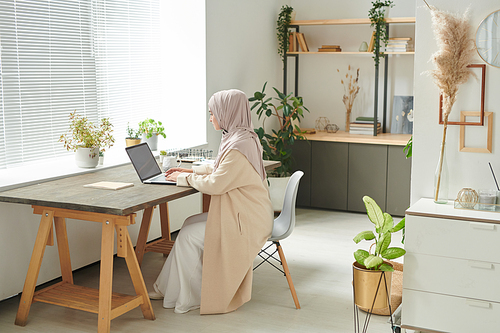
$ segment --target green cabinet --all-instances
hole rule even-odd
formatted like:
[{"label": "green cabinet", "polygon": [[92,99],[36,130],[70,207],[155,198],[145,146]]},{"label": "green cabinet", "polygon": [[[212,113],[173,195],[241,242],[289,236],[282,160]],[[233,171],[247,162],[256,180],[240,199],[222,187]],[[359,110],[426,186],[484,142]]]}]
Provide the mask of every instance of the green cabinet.
[{"label": "green cabinet", "polygon": [[387,145],[381,145],[349,143],[349,164],[348,187],[348,205],[347,210],[357,212],[366,212],[363,200],[363,196],[367,195],[373,198],[383,210],[386,206],[387,161]]},{"label": "green cabinet", "polygon": [[403,216],[410,202],[410,192],[411,160],[405,158],[402,146],[378,144],[372,144],[320,141],[298,141],[293,146],[294,170],[304,170],[304,176],[300,183],[297,201],[297,206],[360,212],[366,212],[362,198],[365,194],[372,197],[386,213],[397,216]]},{"label": "green cabinet", "polygon": [[313,171],[311,177],[311,207],[341,210],[347,210],[348,206],[347,196],[348,190],[348,153],[349,143],[344,143],[312,141],[312,167]]}]

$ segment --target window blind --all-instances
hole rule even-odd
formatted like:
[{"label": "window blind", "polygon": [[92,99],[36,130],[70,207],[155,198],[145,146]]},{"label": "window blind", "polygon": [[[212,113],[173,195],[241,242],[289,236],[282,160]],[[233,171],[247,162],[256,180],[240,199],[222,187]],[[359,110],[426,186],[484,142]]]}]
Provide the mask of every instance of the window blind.
[{"label": "window blind", "polygon": [[67,114],[75,110],[95,121],[98,116],[97,112],[95,62],[92,56],[91,4],[84,1],[10,1],[0,0],[0,17],[2,120],[0,156],[0,167],[3,168],[47,157],[67,154],[61,143],[56,142],[60,136],[68,127]]},{"label": "window blind", "polygon": [[[165,124],[167,139],[161,148],[194,146],[206,143],[205,35],[205,0],[181,2],[163,0],[0,0],[0,168],[14,167],[34,161],[72,154],[58,142],[59,136],[68,130],[68,113],[75,111],[97,123],[102,117],[109,117],[114,127],[115,149],[123,148],[128,124],[137,129],[139,121],[149,118],[161,121]],[[181,53],[188,50],[196,44],[196,52]],[[188,127],[179,126],[187,123]]]}]

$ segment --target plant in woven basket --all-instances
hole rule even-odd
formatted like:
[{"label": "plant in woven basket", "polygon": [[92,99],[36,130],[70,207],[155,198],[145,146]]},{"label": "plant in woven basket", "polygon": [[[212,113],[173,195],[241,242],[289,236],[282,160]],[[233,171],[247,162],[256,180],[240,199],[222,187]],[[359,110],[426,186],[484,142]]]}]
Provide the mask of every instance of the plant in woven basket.
[{"label": "plant in woven basket", "polygon": [[[344,88],[343,102],[346,108],[346,124],[345,131],[348,132],[350,128],[350,116],[352,109],[353,104],[356,97],[358,93],[360,88],[358,84],[359,80],[359,73],[360,69],[358,68],[356,71],[356,75],[354,78],[351,67],[349,64],[347,73],[342,77],[341,82]],[[340,73],[339,69],[336,71]]]},{"label": "plant in woven basket", "polygon": [[[377,235],[372,231],[363,231],[356,235],[353,240],[357,244],[363,240],[369,241],[374,240],[368,251],[360,249],[354,252],[354,257],[357,262],[368,269],[384,271],[394,271],[393,267],[383,262],[385,259],[389,260],[398,258],[402,256],[407,252],[404,249],[396,247],[389,247],[391,242],[391,234],[402,230],[405,226],[405,221],[404,217],[395,227],[392,215],[383,212],[374,200],[368,196],[364,196],[363,199],[368,217],[375,226],[375,231]],[[374,245],[375,249],[373,255],[370,251]]]}]

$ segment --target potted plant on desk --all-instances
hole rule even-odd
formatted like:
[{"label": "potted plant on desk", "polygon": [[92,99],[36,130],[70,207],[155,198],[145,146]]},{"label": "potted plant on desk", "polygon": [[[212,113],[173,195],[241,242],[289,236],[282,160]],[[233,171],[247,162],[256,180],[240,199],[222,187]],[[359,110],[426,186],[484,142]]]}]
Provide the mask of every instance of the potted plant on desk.
[{"label": "potted plant on desk", "polygon": [[[265,90],[267,82],[263,86],[262,91],[258,91],[254,93],[253,97],[249,98],[249,102],[255,102],[250,109],[256,109],[259,119],[264,115],[266,116],[261,127],[255,130],[259,138],[263,148],[263,159],[268,160],[280,161],[281,165],[270,173],[268,178],[270,186],[270,192],[274,210],[279,212],[282,207],[284,192],[290,176],[292,172],[292,146],[296,140],[306,139],[301,135],[303,134],[298,126],[293,124],[295,120],[298,124],[304,116],[304,110],[309,111],[303,104],[302,98],[292,96],[292,93],[285,95],[275,88],[273,88],[277,95],[274,99],[279,102],[272,104],[273,97],[266,97]],[[278,121],[278,129],[272,129],[271,133],[266,133],[264,127],[266,118],[275,117]]]},{"label": "potted plant on desk", "polygon": [[166,138],[166,134],[164,132],[164,128],[161,121],[156,121],[152,119],[148,118],[139,123],[139,129],[142,134],[142,141],[147,143],[152,151],[156,151],[157,149],[158,136],[160,135]]},{"label": "potted plant on desk", "polygon": [[87,118],[77,114],[75,109],[75,112],[69,114],[70,124],[68,132],[61,135],[58,141],[63,143],[66,149],[75,151],[75,160],[78,167],[85,168],[93,168],[97,166],[99,159],[99,151],[103,152],[114,144],[114,138],[111,134],[113,130],[109,118],[102,118],[99,127],[90,122]]},{"label": "potted plant on desk", "polygon": [[139,129],[135,130],[128,125],[130,124],[127,124],[127,128],[126,133],[127,131],[126,141],[126,145],[127,147],[139,144],[141,142],[140,133],[141,133]]},{"label": "potted plant on desk", "polygon": [[[359,249],[354,252],[353,275],[354,303],[363,310],[372,312],[375,309],[384,309],[388,307],[391,291],[392,272],[394,271],[393,265],[384,259],[389,260],[398,258],[402,256],[407,252],[404,249],[396,247],[389,247],[391,242],[391,234],[403,229],[405,225],[405,221],[404,217],[395,227],[393,219],[390,214],[384,213],[373,199],[368,196],[364,196],[363,199],[368,217],[375,227],[376,236],[372,230],[367,231],[363,231],[356,235],[353,240],[357,244],[363,240],[374,241],[370,247],[369,251]],[[371,248],[375,246],[373,253]]]}]

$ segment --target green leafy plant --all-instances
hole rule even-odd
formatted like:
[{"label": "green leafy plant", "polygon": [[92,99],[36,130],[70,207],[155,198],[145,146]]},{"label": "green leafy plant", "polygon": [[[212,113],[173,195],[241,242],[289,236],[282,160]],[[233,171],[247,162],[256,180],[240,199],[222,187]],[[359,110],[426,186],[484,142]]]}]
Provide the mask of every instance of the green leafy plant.
[{"label": "green leafy plant", "polygon": [[89,118],[76,114],[76,110],[69,114],[70,126],[68,131],[60,136],[58,141],[63,143],[66,149],[76,151],[79,147],[86,148],[92,148],[99,147],[102,152],[114,145],[114,138],[111,133],[113,132],[112,125],[109,120],[109,118],[102,118],[99,126],[95,125],[87,119]]},{"label": "green leafy plant", "polygon": [[377,0],[372,3],[372,7],[369,11],[369,17],[371,22],[371,26],[375,28],[375,41],[373,53],[374,53],[373,59],[374,59],[376,66],[379,66],[380,58],[384,57],[384,53],[379,51],[382,44],[387,46],[388,39],[388,35],[385,18],[385,12],[384,7],[390,8],[395,6],[394,5],[392,0]]},{"label": "green leafy plant", "polygon": [[[353,240],[357,244],[363,240],[369,241],[374,240],[374,242],[370,247],[370,252],[360,249],[354,252],[354,257],[357,262],[368,269],[386,271],[395,271],[392,267],[385,263],[383,259],[389,260],[398,258],[402,256],[407,252],[404,249],[396,247],[389,247],[391,242],[391,234],[401,230],[405,227],[405,221],[404,217],[395,227],[392,215],[383,212],[374,200],[368,196],[364,196],[363,199],[369,220],[375,225],[375,229],[377,236],[371,231],[364,231],[355,236]],[[375,252],[371,254],[371,249],[375,244]]]},{"label": "green leafy plant", "polygon": [[126,139],[129,139],[136,140],[140,139],[140,135],[141,133],[140,129],[134,130],[136,129],[131,128],[128,122],[126,132],[127,134]]},{"label": "green leafy plant", "polygon": [[405,152],[406,158],[408,158],[412,157],[412,142],[413,136],[411,136],[409,140],[403,150]]},{"label": "green leafy plant", "polygon": [[160,150],[160,155],[165,156],[167,155],[167,152],[164,150]]},{"label": "green leafy plant", "polygon": [[281,7],[280,12],[278,16],[277,25],[278,52],[278,54],[282,57],[282,61],[285,62],[285,58],[286,56],[284,52],[288,50],[289,38],[289,28],[291,20],[291,13],[293,12],[293,8],[287,5]]},{"label": "green leafy plant", "polygon": [[139,123],[139,129],[140,133],[142,133],[146,134],[146,138],[151,138],[154,134],[163,136],[163,138],[166,138],[166,134],[164,132],[164,128],[161,121],[156,121],[152,119],[147,118]]},{"label": "green leafy plant", "polygon": [[290,176],[292,169],[292,146],[297,139],[306,139],[300,134],[303,134],[298,126],[293,125],[292,120],[300,122],[300,119],[304,117],[304,110],[309,111],[304,105],[301,97],[293,97],[292,94],[286,95],[273,87],[278,97],[273,98],[279,102],[275,104],[271,103],[273,97],[266,97],[265,90],[267,83],[266,81],[261,91],[255,92],[253,97],[248,98],[250,102],[256,102],[252,105],[251,110],[255,109],[260,120],[263,115],[267,117],[277,117],[280,126],[278,130],[272,130],[272,134],[265,133],[264,126],[265,118],[262,127],[254,130],[258,135],[263,148],[263,158],[269,160],[280,161],[281,165],[273,171],[272,175],[281,176]]}]

